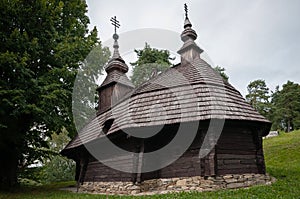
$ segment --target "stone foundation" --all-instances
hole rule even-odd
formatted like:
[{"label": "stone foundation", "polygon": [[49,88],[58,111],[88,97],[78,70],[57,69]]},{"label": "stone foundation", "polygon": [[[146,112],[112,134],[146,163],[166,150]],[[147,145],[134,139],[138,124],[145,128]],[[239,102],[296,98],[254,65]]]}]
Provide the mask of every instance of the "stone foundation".
[{"label": "stone foundation", "polygon": [[145,181],[140,184],[134,184],[131,182],[86,182],[79,187],[79,192],[90,193],[114,194],[137,195],[163,194],[172,192],[191,191],[210,191],[224,189],[242,188],[247,187],[254,185],[268,185],[274,182],[276,179],[268,175],[256,174],[248,174],[238,175],[234,174],[232,175],[228,175],[213,177],[209,177],[205,179],[199,176],[191,177],[171,178],[165,179],[157,179],[149,180]]}]

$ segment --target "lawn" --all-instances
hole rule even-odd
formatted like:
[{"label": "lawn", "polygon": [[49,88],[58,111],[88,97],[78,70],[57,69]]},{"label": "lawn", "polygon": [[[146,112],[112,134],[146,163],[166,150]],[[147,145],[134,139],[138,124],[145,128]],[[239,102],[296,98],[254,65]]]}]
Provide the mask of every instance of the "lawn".
[{"label": "lawn", "polygon": [[295,131],[287,134],[283,133],[277,137],[269,138],[264,140],[264,147],[267,170],[268,173],[277,178],[276,182],[270,186],[257,186],[246,189],[228,190],[212,192],[195,193],[197,192],[189,193],[184,193],[161,195],[137,197],[129,196],[110,196],[86,194],[78,194],[65,191],[59,190],[60,187],[64,187],[75,184],[72,182],[67,182],[35,187],[23,187],[13,193],[0,193],[0,199],[40,199],[44,198],[55,199],[69,199],[73,198],[80,199],[115,199],[119,198],[123,199],[136,198],[154,199],[197,198],[273,198],[286,198],[290,199],[295,198],[300,199],[300,131]]}]

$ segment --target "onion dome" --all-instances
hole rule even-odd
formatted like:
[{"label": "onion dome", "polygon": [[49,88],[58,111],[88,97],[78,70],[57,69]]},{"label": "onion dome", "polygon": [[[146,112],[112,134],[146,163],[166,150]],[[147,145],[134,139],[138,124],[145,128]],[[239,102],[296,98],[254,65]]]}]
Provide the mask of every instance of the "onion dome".
[{"label": "onion dome", "polygon": [[190,62],[196,58],[200,58],[200,54],[204,51],[193,41],[197,39],[197,35],[196,31],[192,29],[192,25],[188,17],[187,9],[187,5],[185,3],[185,14],[184,29],[181,35],[181,39],[184,43],[180,50],[178,52],[181,56],[181,61],[184,65],[185,62]]}]

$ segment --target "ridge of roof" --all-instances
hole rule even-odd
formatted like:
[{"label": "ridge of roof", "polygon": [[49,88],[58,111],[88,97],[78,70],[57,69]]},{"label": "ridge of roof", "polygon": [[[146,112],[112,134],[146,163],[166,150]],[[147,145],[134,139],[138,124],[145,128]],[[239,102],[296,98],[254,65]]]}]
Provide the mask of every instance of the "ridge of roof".
[{"label": "ridge of roof", "polygon": [[[113,118],[114,122],[106,135],[109,135],[120,130],[131,128],[169,124],[213,119],[240,120],[256,122],[269,123],[269,121],[261,115],[252,107],[247,103],[240,93],[230,84],[222,79],[204,60],[198,58],[194,63],[182,65],[178,64],[144,83],[130,92],[108,110],[94,117],[82,130],[78,135],[66,149],[77,147],[105,135],[101,133],[103,125],[106,121]],[[185,84],[184,77],[191,81],[189,85]],[[174,79],[175,70],[179,76]],[[184,72],[180,78],[180,72]],[[166,88],[164,85],[170,85]],[[162,112],[162,106],[165,111]],[[160,107],[155,108],[156,105]]]},{"label": "ridge of roof", "polygon": [[117,83],[123,84],[123,85],[134,88],[134,86],[132,82],[131,82],[127,76],[127,75],[122,72],[117,70],[114,70],[107,74],[107,75],[105,79],[102,83],[98,88],[104,87],[114,82]]}]

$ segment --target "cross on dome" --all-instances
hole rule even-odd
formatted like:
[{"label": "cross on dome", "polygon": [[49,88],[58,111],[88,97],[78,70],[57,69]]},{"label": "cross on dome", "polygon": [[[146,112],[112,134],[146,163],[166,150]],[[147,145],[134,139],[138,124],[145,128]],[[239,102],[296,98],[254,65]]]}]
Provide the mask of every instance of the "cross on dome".
[{"label": "cross on dome", "polygon": [[181,56],[181,63],[184,64],[193,60],[197,58],[200,58],[200,54],[204,51],[199,47],[198,47],[196,43],[194,42],[197,38],[197,34],[195,30],[192,29],[192,25],[188,17],[188,7],[186,3],[184,4],[185,18],[184,25],[184,29],[181,35],[181,39],[184,43],[183,45],[178,52]]},{"label": "cross on dome", "polygon": [[188,7],[186,3],[184,5],[185,15],[187,19],[188,17]]},{"label": "cross on dome", "polygon": [[115,33],[116,35],[116,29],[120,27],[120,24],[116,17],[116,16],[113,17],[109,20],[111,21],[113,26],[114,26]]},{"label": "cross on dome", "polygon": [[110,18],[111,23],[114,27],[114,32],[113,36],[114,42],[113,47],[114,49],[112,57],[109,61],[105,68],[106,72],[110,73],[109,72],[109,71],[118,70],[123,72],[121,73],[125,73],[128,71],[128,67],[125,63],[125,62],[120,55],[119,50],[119,46],[118,42],[119,36],[116,31],[120,26],[120,22],[118,21],[116,16]]}]

